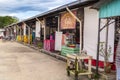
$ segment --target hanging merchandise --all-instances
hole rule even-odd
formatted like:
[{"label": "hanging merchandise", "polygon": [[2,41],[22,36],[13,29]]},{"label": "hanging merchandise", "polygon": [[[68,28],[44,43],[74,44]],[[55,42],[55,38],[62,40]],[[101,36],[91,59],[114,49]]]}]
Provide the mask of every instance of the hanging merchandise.
[{"label": "hanging merchandise", "polygon": [[[66,12],[66,13],[61,14],[61,29],[75,29],[76,23],[76,19],[72,17],[70,13]],[[76,15],[76,11],[72,11],[75,15]]]}]

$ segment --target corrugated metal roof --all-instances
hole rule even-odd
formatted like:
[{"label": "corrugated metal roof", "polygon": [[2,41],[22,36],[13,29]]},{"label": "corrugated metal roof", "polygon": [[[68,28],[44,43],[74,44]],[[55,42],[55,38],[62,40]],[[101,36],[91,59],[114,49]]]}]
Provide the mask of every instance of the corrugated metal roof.
[{"label": "corrugated metal roof", "polygon": [[40,14],[32,17],[24,20],[19,22],[22,22],[33,19],[38,17],[42,17],[53,13],[58,13],[64,11],[66,11],[66,7],[70,7],[68,8],[73,9],[81,6],[85,6],[85,5],[97,2],[99,0],[77,0],[79,1],[75,1],[70,3],[56,8],[48,11]]},{"label": "corrugated metal roof", "polygon": [[120,16],[120,0],[112,0],[112,1],[101,6],[99,12],[99,18],[106,18],[113,17]]},{"label": "corrugated metal roof", "polygon": [[92,8],[99,9],[102,5],[107,3],[113,0],[99,0],[98,2],[93,5],[92,4]]},{"label": "corrugated metal roof", "polygon": [[18,24],[22,22],[23,22],[27,21],[32,20],[39,17],[39,18],[42,17],[52,14],[57,13],[64,11],[66,11],[66,7],[70,7],[68,8],[73,9],[80,7],[80,6],[84,6],[90,4],[92,4],[100,0],[78,0],[70,3],[56,8],[48,11],[40,14],[27,19],[21,21],[17,23],[15,23],[12,25]]}]

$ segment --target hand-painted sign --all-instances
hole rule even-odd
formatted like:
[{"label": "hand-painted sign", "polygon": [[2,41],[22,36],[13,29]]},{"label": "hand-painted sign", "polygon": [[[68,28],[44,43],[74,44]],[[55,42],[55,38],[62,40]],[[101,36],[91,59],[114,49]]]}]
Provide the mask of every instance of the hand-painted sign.
[{"label": "hand-painted sign", "polygon": [[[76,23],[76,19],[68,12],[61,14],[61,29],[75,29]],[[76,11],[72,11],[75,15],[76,15]]]}]

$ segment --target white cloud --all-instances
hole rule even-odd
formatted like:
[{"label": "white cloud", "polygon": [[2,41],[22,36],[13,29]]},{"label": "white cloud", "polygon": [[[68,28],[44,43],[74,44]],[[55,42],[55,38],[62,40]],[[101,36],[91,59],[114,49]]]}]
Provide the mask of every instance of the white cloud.
[{"label": "white cloud", "polygon": [[11,16],[15,16],[19,18],[20,18],[20,20],[28,18],[44,12],[57,7],[71,2],[73,1],[77,1],[75,0],[0,0],[0,16],[10,15]]}]

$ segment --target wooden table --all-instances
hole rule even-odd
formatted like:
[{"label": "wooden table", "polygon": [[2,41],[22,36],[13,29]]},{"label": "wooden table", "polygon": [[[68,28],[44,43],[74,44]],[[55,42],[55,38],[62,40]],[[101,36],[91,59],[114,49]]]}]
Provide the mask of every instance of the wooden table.
[{"label": "wooden table", "polygon": [[[92,57],[87,55],[81,56],[71,54],[67,54],[67,73],[69,77],[71,75],[69,74],[74,74],[75,76],[75,80],[78,80],[78,75],[88,75],[89,78],[91,78],[92,71],[91,70],[91,63]],[[88,70],[87,70],[84,72],[79,72],[82,70],[79,70],[79,61],[81,60],[85,60],[83,59],[88,59]],[[74,67],[73,68],[69,67],[71,66],[71,61],[74,62]]]}]

